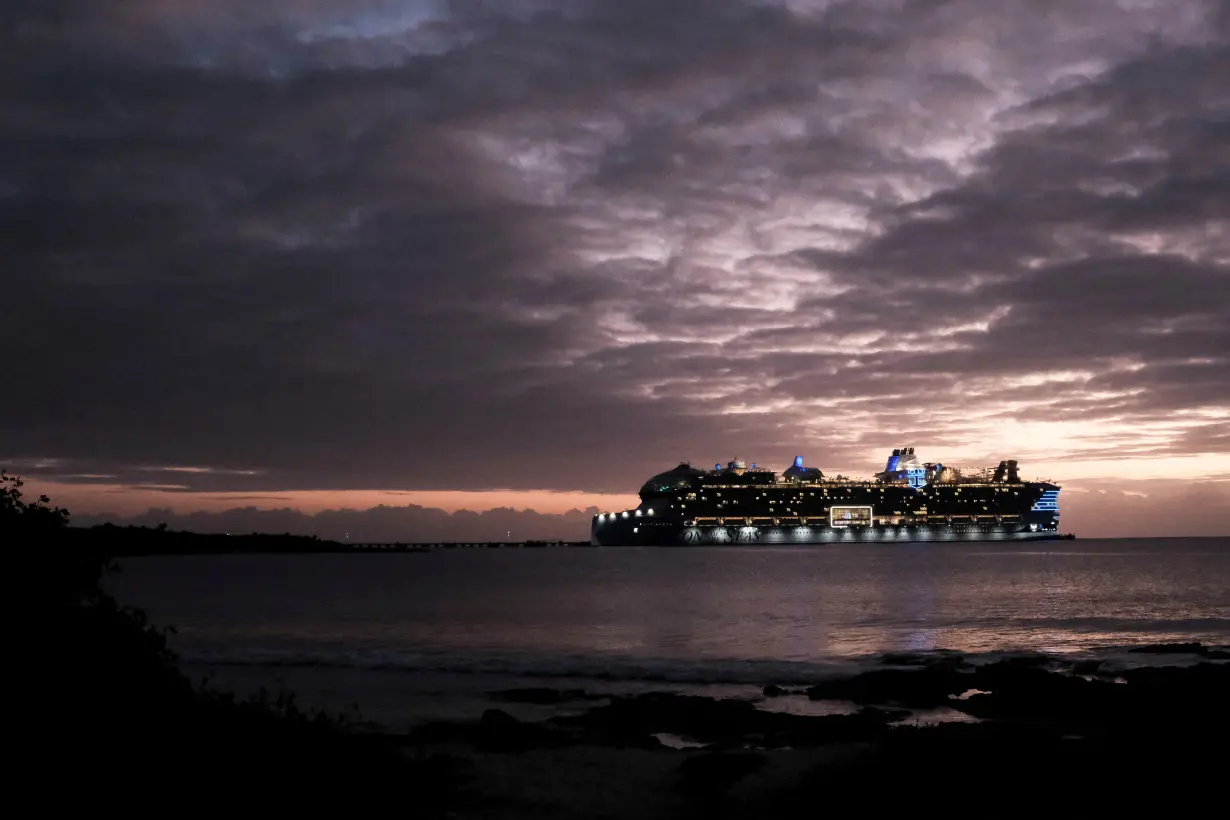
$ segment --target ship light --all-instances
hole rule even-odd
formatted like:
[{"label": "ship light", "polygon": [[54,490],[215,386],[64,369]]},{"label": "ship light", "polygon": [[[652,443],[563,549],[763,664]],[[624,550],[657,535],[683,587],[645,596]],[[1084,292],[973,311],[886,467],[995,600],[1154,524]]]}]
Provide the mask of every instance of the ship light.
[{"label": "ship light", "polygon": [[636,517],[641,517],[643,514],[641,510],[637,510],[635,513]]},{"label": "ship light", "polygon": [[653,509],[648,509],[647,512],[647,514],[651,516],[654,514]]},{"label": "ship light", "polygon": [[632,531],[635,535],[637,533],[639,529],[638,527],[634,527]]},{"label": "ship light", "polygon": [[622,517],[624,518],[628,518],[628,513],[629,512],[625,511],[622,513]]}]

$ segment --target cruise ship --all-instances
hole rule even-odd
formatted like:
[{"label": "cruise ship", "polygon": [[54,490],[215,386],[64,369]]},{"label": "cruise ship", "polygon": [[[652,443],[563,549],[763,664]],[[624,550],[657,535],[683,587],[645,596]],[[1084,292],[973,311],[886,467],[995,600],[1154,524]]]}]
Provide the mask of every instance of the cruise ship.
[{"label": "cruise ship", "polygon": [[1017,460],[1002,460],[997,467],[970,471],[918,459],[912,446],[894,449],[883,470],[867,480],[825,475],[819,468],[804,466],[804,456],[796,456],[792,465],[780,473],[735,459],[710,470],[698,469],[685,462],[646,481],[639,491],[641,502],[635,509],[595,514],[591,524],[591,544],[599,546],[769,544],[817,544],[850,542],[1011,541],[1073,538],[1060,533],[1059,486],[1049,481],[1022,481]]}]

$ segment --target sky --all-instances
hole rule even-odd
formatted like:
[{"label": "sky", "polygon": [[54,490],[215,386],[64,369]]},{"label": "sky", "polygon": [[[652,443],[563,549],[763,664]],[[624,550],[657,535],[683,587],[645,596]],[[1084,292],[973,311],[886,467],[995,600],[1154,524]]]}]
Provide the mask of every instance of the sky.
[{"label": "sky", "polygon": [[871,475],[895,446],[914,446],[924,459],[977,467],[1016,457],[1025,477],[1060,481],[1067,528],[1086,536],[1230,534],[1230,4],[1217,0],[404,0],[9,0],[0,11],[0,311],[6,389],[0,405],[0,464],[73,511],[75,521],[162,521],[203,530],[269,529],[371,538],[587,537],[591,512],[630,506],[643,479],[685,459],[702,466],[736,457],[783,470],[797,453],[829,473]]}]

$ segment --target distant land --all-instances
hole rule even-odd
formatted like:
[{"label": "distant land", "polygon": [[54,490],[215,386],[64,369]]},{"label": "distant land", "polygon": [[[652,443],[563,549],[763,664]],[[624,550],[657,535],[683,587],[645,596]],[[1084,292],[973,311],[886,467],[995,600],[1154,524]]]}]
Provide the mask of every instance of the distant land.
[{"label": "distant land", "polygon": [[159,555],[356,553],[385,551],[392,552],[416,552],[434,548],[487,547],[494,548],[588,546],[588,542],[574,542],[539,540],[491,542],[487,541],[377,542],[345,542],[304,535],[261,533],[205,533],[171,530],[165,527],[124,526],[102,524],[89,527],[70,527],[67,531],[73,540],[111,557],[127,557]]}]

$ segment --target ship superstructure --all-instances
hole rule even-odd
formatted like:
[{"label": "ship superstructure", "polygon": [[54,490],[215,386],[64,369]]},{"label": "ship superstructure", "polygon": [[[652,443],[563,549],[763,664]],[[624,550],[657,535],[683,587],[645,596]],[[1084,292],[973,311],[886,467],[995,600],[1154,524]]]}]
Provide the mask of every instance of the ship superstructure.
[{"label": "ship superstructure", "polygon": [[595,515],[591,522],[591,542],[596,545],[801,544],[847,541],[907,542],[911,541],[1059,539],[1058,485],[1048,481],[1021,481],[1017,460],[1001,461],[996,468],[969,472],[939,463],[919,461],[912,446],[894,449],[883,470],[867,480],[825,475],[819,468],[805,466],[801,455],[781,474],[737,459],[709,470],[696,469],[686,462],[650,478],[640,489],[641,504],[634,509]]}]

